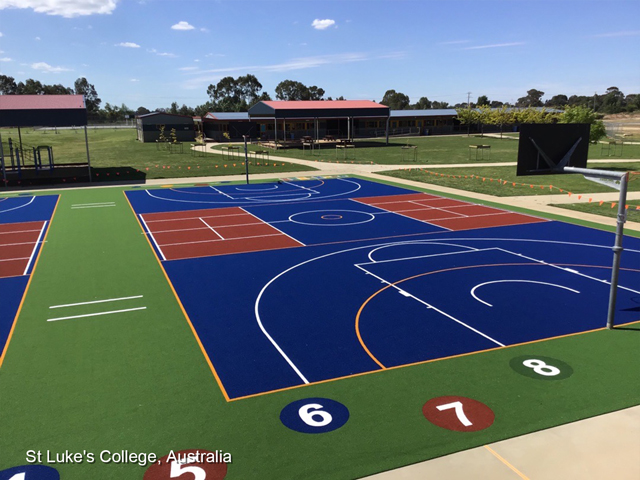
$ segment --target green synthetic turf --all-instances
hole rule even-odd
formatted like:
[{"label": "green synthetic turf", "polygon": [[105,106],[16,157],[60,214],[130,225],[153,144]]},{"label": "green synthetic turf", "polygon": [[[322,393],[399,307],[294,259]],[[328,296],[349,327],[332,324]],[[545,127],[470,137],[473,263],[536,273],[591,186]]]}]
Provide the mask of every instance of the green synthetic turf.
[{"label": "green synthetic turf", "polygon": [[[573,174],[516,176],[516,168],[512,166],[480,167],[467,166],[463,168],[429,169],[428,167],[421,169],[414,168],[381,172],[380,173],[388,176],[421,182],[500,197],[509,196],[550,195],[570,192],[578,194],[583,193],[612,193],[615,189],[586,179],[581,175]],[[623,172],[628,171],[640,171],[640,162],[627,162],[607,164],[591,164],[590,168]],[[628,191],[640,191],[640,175],[633,175],[628,184]]]},{"label": "green synthetic turf", "polygon": [[[171,153],[158,149],[155,143],[142,143],[136,140],[136,129],[98,129],[88,128],[89,152],[94,176],[93,180],[98,182],[109,181],[139,180],[158,178],[178,178],[245,174],[244,155],[228,158],[215,154],[193,157],[188,143],[183,143],[183,153]],[[53,131],[21,129],[23,144],[28,146],[49,145],[53,147],[55,163],[82,163],[87,161],[87,154],[83,129],[73,130],[59,130],[57,134]],[[284,162],[269,162],[265,165],[265,160],[250,158],[250,173],[274,173],[313,170],[313,168]],[[1,128],[0,132],[5,153],[8,154],[8,139],[12,138],[14,147],[18,144],[18,129]]]},{"label": "green synthetic turf", "polygon": [[[344,153],[336,150],[335,146],[327,145],[315,150],[313,155],[309,149],[304,150],[300,147],[270,151],[272,155],[316,161],[328,162],[376,164],[404,164],[408,166],[415,164],[458,164],[494,162],[517,162],[518,141],[511,138],[503,138],[457,135],[444,135],[442,136],[402,137],[390,138],[388,146],[384,139],[356,139],[354,151],[348,152],[348,160],[343,159]],[[640,159],[640,145],[625,145],[621,154],[617,156],[608,156],[603,150],[601,144],[590,144],[588,158],[593,159]],[[473,149],[470,153],[469,145],[491,145],[490,153],[485,149],[483,158],[479,152],[477,160]],[[401,149],[408,144],[417,146],[417,161],[413,161],[413,152]],[[253,150],[265,148],[255,145],[250,147]],[[223,148],[222,144],[215,148]]]},{"label": "green synthetic turf", "polygon": [[[640,403],[637,351],[640,346],[639,324],[617,330],[595,332],[401,368],[239,400],[226,403],[162,271],[125,198],[121,187],[63,191],[0,373],[0,469],[25,464],[26,450],[89,451],[99,454],[101,450],[166,453],[189,448],[219,449],[234,455],[226,478],[307,478],[312,479],[353,478],[615,410]],[[473,398],[490,406],[497,416],[494,425],[484,431],[463,433],[444,430],[425,420],[420,409],[427,400],[441,395],[459,395]],[[341,429],[325,434],[311,435],[294,432],[281,425],[278,414],[289,402],[308,397],[327,397],[345,404],[351,417]],[[512,358],[524,355],[543,355],[567,362],[575,372],[566,380],[544,381],[518,374],[508,365]],[[134,465],[105,465],[99,462],[57,466],[64,479],[141,479],[145,468]],[[146,305],[148,310],[48,323],[46,318],[108,309],[83,307],[50,311],[50,305],[143,294],[145,298],[109,304],[109,310]],[[71,210],[72,203],[117,202],[114,208]]]}]

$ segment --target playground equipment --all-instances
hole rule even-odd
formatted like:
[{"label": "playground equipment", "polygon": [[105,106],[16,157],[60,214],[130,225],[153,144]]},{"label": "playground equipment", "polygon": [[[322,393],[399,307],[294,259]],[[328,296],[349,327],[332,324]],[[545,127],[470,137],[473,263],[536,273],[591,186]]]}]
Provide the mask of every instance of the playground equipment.
[{"label": "playground equipment", "polygon": [[24,171],[34,171],[37,176],[42,170],[53,171],[54,167],[54,156],[52,146],[47,145],[31,146],[22,144],[18,145],[10,138],[8,140],[8,151],[5,151],[4,145],[0,145],[0,165],[2,172],[3,184],[8,184],[9,176],[16,175],[18,179],[22,179]]}]

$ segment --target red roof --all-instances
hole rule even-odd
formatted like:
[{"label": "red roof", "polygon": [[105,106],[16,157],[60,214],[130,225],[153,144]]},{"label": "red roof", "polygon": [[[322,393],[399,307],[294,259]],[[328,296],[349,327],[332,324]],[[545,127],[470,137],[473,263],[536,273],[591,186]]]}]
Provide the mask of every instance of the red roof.
[{"label": "red roof", "polygon": [[310,101],[263,101],[262,103],[274,109],[285,109],[289,110],[298,109],[355,109],[378,108],[387,108],[386,106],[367,100],[322,100],[314,101],[308,100]]},{"label": "red roof", "polygon": [[0,110],[37,110],[60,109],[86,109],[83,95],[0,95]]}]

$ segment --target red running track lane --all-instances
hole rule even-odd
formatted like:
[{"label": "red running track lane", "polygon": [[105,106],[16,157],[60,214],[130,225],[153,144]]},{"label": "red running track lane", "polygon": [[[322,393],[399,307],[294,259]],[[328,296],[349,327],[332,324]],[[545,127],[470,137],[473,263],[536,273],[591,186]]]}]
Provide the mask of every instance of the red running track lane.
[{"label": "red running track lane", "polygon": [[164,259],[171,260],[268,250],[301,246],[302,244],[240,208],[236,207],[225,208],[146,214],[140,216]]},{"label": "red running track lane", "polygon": [[358,198],[357,201],[411,218],[422,221],[454,231],[502,226],[544,222],[548,220],[531,216],[457,200],[426,194],[420,193],[394,196]]},{"label": "red running track lane", "polygon": [[23,275],[36,249],[39,238],[45,222],[41,221],[35,222],[26,222],[20,223],[0,224],[0,278]]}]

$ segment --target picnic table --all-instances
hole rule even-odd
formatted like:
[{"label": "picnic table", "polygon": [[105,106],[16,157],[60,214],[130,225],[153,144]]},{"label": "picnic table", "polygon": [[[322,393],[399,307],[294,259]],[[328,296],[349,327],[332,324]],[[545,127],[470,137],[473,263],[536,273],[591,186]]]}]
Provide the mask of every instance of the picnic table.
[{"label": "picnic table", "polygon": [[269,160],[269,159],[269,150],[255,150],[249,153],[254,156],[256,160],[257,160],[259,156],[262,156],[263,160],[264,159],[266,155],[266,159]]},{"label": "picnic table", "polygon": [[482,153],[481,154],[481,159],[484,159],[484,151],[488,149],[489,155],[489,159],[490,157],[490,152],[491,146],[489,145],[469,145],[469,160],[471,157],[471,152],[475,150],[475,159],[478,160],[478,152]]}]

